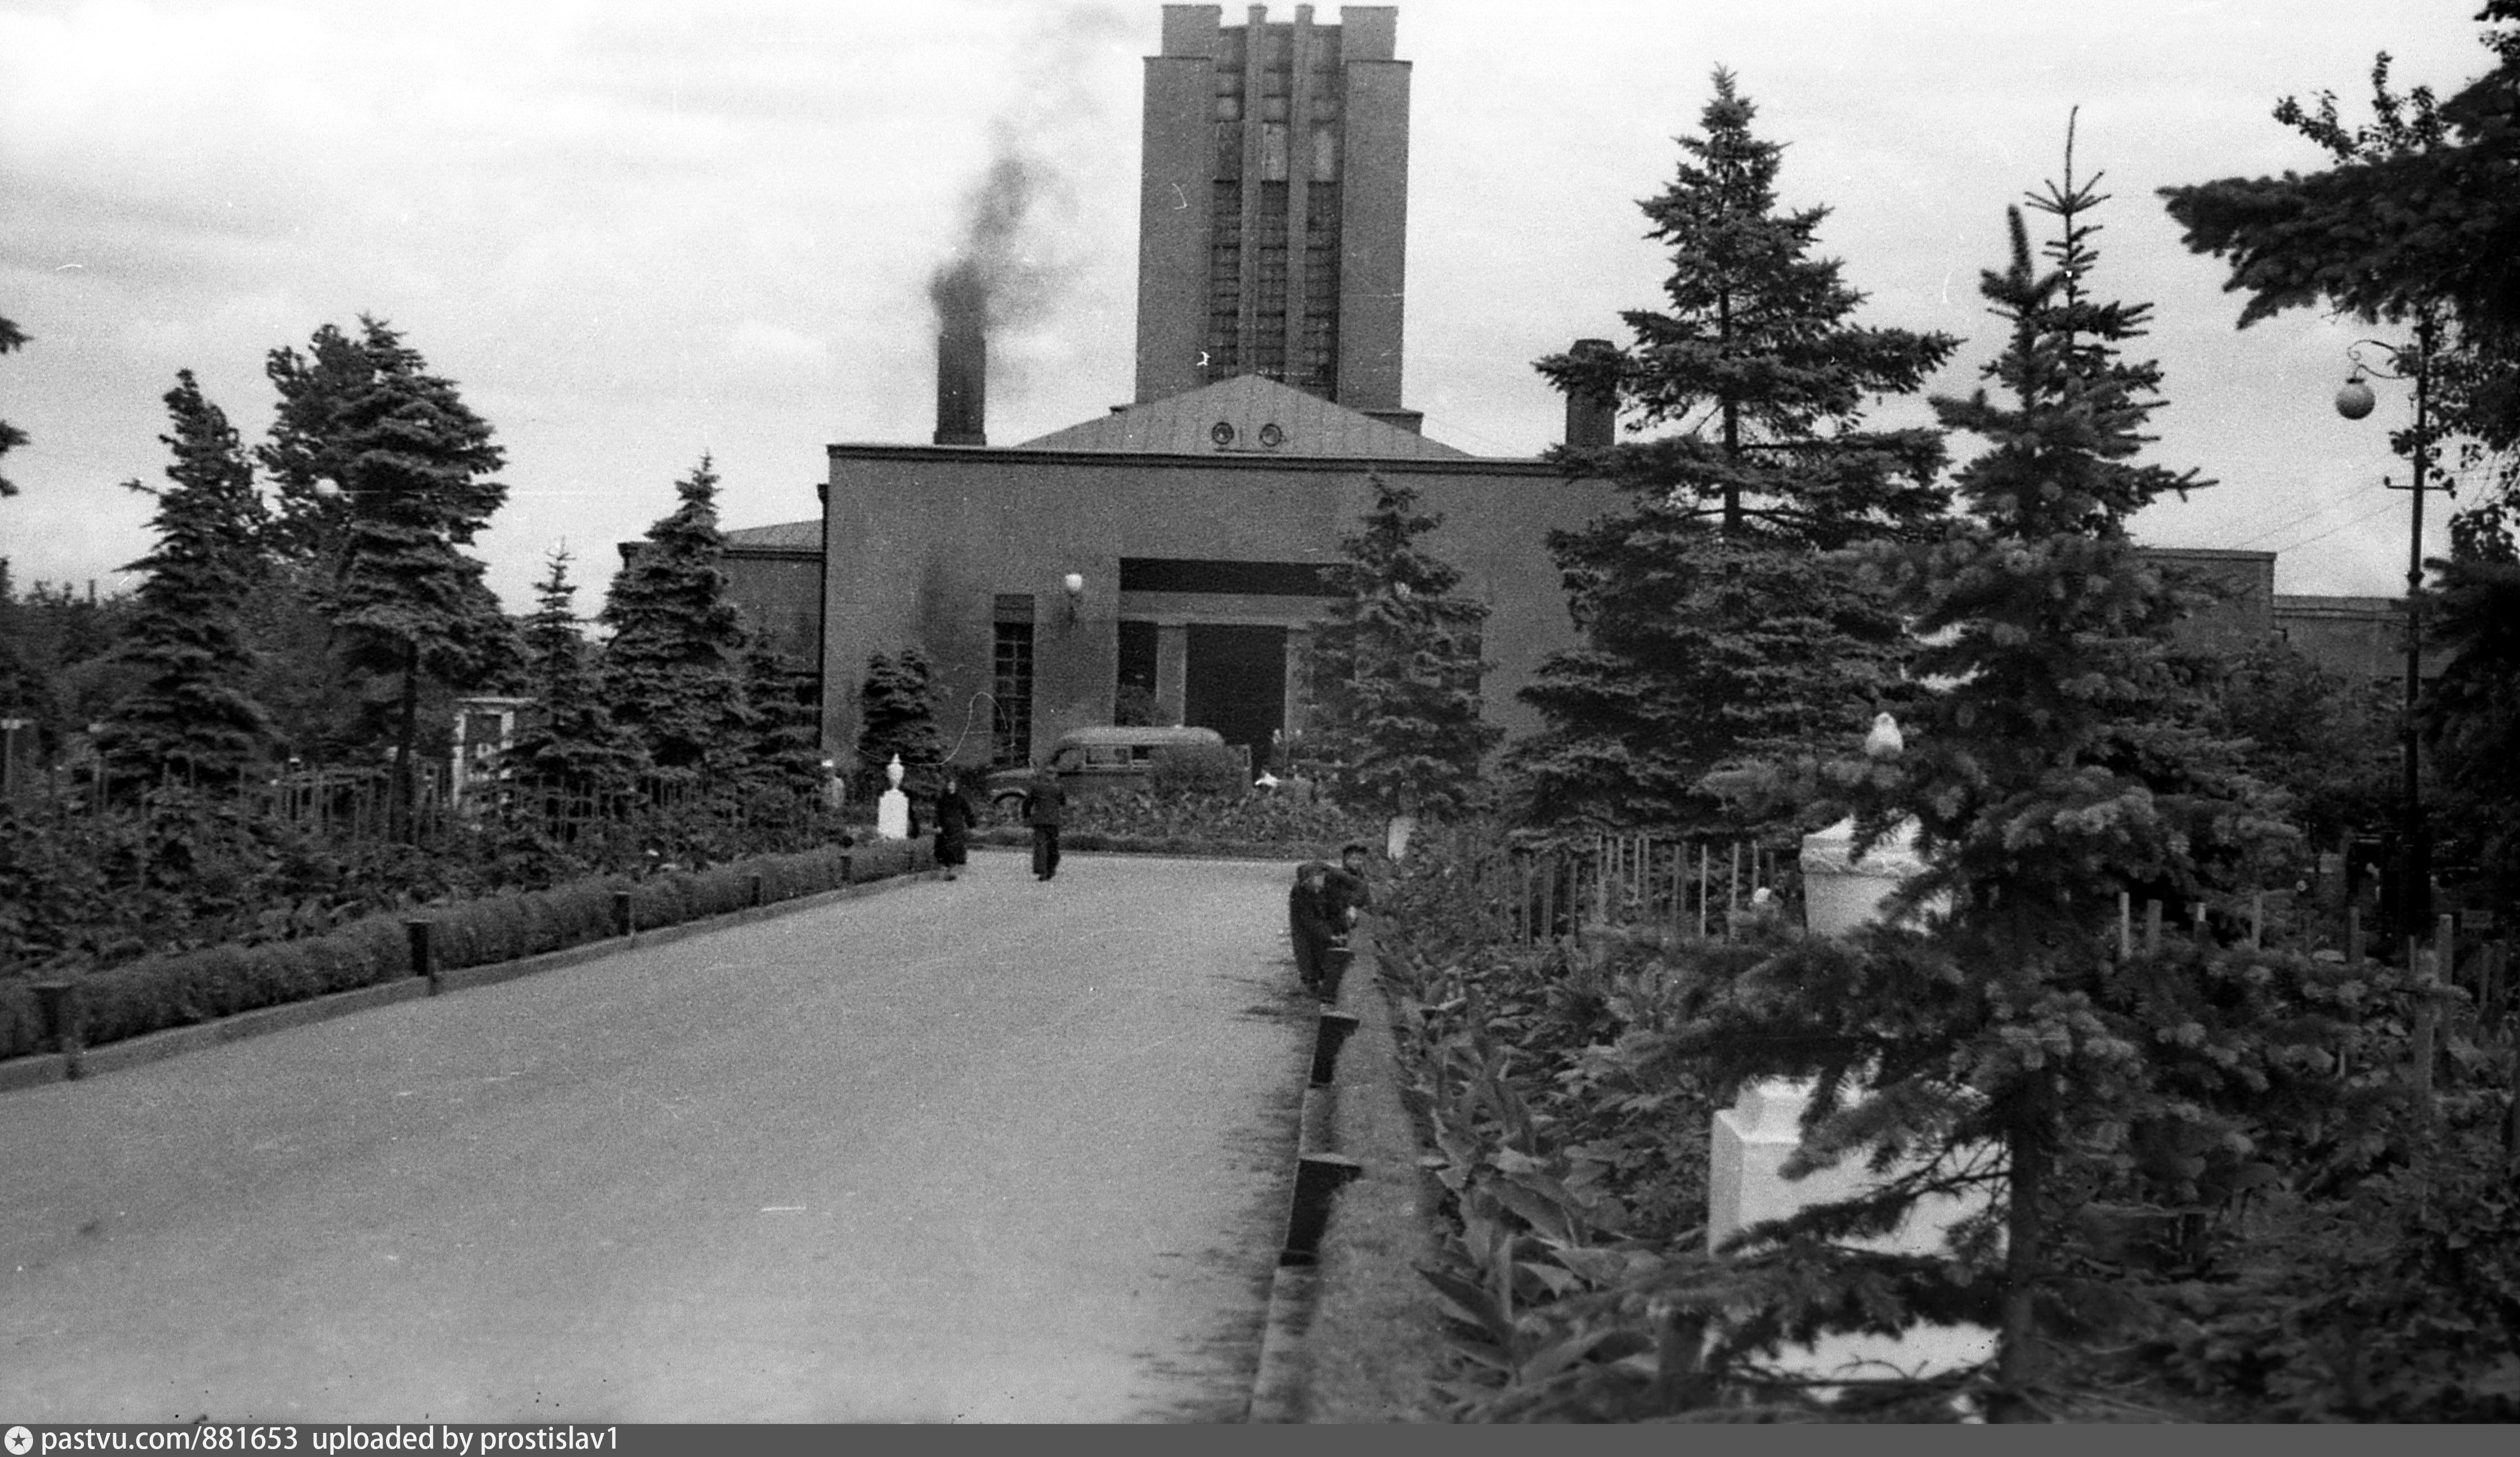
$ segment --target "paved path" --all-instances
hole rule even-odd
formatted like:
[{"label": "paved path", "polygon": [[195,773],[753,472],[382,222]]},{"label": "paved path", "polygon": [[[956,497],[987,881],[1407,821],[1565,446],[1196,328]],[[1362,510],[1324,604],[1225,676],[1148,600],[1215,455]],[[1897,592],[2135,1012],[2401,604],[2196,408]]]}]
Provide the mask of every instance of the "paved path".
[{"label": "paved path", "polygon": [[1013,855],[982,854],[963,881],[912,886],[486,988],[396,1005],[99,1078],[0,1095],[0,1420],[1047,1421],[1236,1420],[1248,1396],[1282,1212],[1311,1017],[1286,991],[1282,865],[1072,858],[1044,885]]}]

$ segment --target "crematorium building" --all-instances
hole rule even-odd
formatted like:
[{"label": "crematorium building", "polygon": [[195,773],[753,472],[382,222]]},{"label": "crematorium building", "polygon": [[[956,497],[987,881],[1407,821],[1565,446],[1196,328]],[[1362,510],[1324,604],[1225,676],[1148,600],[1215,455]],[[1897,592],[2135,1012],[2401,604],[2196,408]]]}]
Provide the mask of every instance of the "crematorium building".
[{"label": "crematorium building", "polygon": [[[858,693],[870,654],[920,646],[936,668],[938,716],[962,763],[1028,764],[1067,728],[1115,723],[1123,712],[1216,728],[1263,765],[1277,735],[1301,733],[1308,640],[1328,602],[1321,576],[1371,502],[1371,475],[1409,483],[1444,521],[1425,545],[1464,573],[1463,591],[1486,602],[1484,711],[1511,734],[1540,727],[1515,694],[1574,635],[1546,537],[1612,507],[1612,492],[1535,460],[1476,457],[1426,437],[1402,400],[1410,63],[1395,56],[1396,8],[1343,6],[1328,24],[1303,5],[1284,22],[1255,5],[1233,26],[1217,5],[1163,6],[1160,54],[1146,59],[1134,401],[1105,416],[1009,446],[987,444],[985,310],[945,310],[937,350],[937,423],[931,442],[829,446],[823,519],[728,532],[733,592],[785,649],[822,664],[826,744],[844,755],[859,731]],[[2233,589],[2229,602],[2189,622],[2189,632],[2228,642],[2285,631],[2285,607],[2323,599],[2273,597],[2272,552],[2166,550],[2157,554]],[[2353,600],[2343,629],[2313,612],[2311,648],[2385,635],[2391,604]],[[1570,399],[1567,439],[1607,445],[1615,424],[1608,409]]]}]

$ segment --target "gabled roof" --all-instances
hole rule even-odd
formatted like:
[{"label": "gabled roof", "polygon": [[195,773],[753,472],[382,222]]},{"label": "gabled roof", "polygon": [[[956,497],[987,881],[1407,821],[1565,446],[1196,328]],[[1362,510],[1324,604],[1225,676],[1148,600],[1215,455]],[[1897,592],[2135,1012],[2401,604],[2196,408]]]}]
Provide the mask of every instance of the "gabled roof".
[{"label": "gabled roof", "polygon": [[1143,403],[1019,444],[1020,449],[1365,459],[1468,460],[1466,453],[1271,379],[1247,374],[1160,400]]}]

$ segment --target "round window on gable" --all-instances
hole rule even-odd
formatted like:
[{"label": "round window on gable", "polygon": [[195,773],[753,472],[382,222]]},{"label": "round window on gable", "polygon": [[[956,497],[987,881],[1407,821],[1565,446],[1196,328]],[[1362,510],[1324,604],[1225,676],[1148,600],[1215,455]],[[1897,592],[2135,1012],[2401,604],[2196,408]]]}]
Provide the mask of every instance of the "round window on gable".
[{"label": "round window on gable", "polygon": [[1259,442],[1264,448],[1275,449],[1281,446],[1284,439],[1284,432],[1275,421],[1264,423],[1258,433]]},{"label": "round window on gable", "polygon": [[1231,446],[1236,437],[1236,430],[1230,422],[1220,420],[1213,425],[1210,431],[1211,440],[1220,448]]}]

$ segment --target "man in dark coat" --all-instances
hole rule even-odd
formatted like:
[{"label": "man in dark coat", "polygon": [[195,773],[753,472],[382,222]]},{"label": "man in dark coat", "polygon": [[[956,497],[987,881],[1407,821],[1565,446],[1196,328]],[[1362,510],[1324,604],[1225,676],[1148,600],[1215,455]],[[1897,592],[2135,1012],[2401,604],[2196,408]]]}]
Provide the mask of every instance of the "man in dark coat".
[{"label": "man in dark coat", "polygon": [[1064,810],[1064,794],[1056,772],[1045,765],[1039,772],[1026,803],[1026,822],[1033,834],[1033,869],[1038,881],[1047,881],[1054,877],[1059,861],[1059,831]]},{"label": "man in dark coat", "polygon": [[935,862],[943,868],[947,879],[954,880],[968,861],[968,832],[976,822],[977,817],[962,785],[959,770],[949,767],[937,795],[932,817],[935,829]]},{"label": "man in dark coat", "polygon": [[1328,952],[1339,931],[1328,882],[1331,867],[1321,861],[1309,861],[1300,866],[1289,898],[1290,937],[1298,977],[1307,990],[1318,992],[1323,988]]}]

